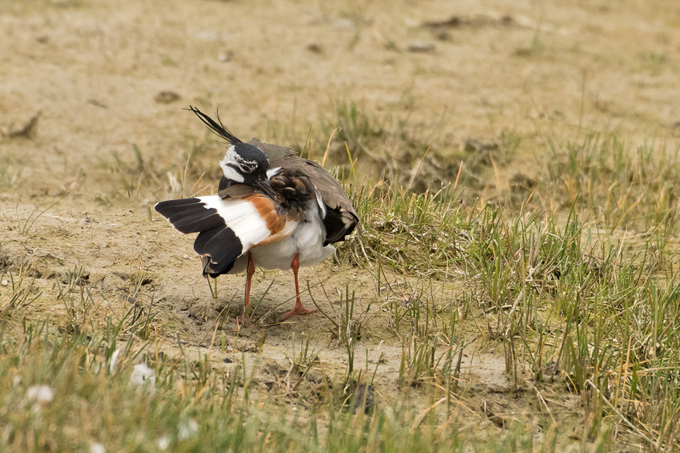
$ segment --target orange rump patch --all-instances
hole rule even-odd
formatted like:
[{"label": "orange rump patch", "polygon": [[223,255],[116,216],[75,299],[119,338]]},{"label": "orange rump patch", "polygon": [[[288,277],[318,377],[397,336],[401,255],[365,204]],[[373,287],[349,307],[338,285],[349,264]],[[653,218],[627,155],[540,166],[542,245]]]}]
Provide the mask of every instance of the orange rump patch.
[{"label": "orange rump patch", "polygon": [[281,239],[278,234],[285,228],[286,222],[286,217],[277,215],[275,202],[265,195],[258,194],[254,194],[243,198],[253,204],[253,206],[257,209],[258,213],[265,223],[270,233],[270,237],[255,245],[258,246],[265,245],[269,243],[276,242]]}]

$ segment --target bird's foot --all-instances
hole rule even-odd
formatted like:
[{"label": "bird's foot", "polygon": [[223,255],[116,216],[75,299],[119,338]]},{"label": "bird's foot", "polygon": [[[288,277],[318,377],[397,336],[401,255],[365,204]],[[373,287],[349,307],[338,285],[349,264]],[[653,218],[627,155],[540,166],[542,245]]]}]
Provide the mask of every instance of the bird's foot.
[{"label": "bird's foot", "polygon": [[314,313],[319,310],[317,309],[310,309],[304,308],[301,303],[296,303],[296,304],[295,308],[285,314],[281,319],[281,321],[285,321],[286,320],[297,314],[298,315],[305,315]]}]

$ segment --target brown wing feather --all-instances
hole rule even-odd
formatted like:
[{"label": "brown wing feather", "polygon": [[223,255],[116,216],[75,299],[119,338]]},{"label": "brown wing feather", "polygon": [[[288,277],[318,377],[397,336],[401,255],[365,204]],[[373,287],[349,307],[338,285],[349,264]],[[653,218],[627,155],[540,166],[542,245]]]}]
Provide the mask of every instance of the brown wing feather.
[{"label": "brown wing feather", "polygon": [[264,143],[257,138],[253,138],[247,143],[257,147],[262,150],[270,161],[270,168],[273,168],[279,165],[272,165],[277,161],[283,158],[291,156],[298,156],[292,148]]},{"label": "brown wing feather", "polygon": [[358,216],[352,205],[351,201],[338,181],[319,164],[297,156],[292,148],[268,144],[253,139],[249,143],[260,148],[270,160],[270,168],[280,167],[284,169],[300,171],[307,176],[319,193],[323,202],[326,206],[328,211],[324,222],[327,232],[326,244],[343,240],[345,236],[351,233],[359,222]]},{"label": "brown wing feather", "polygon": [[252,195],[256,192],[254,188],[250,186],[243,184],[234,184],[227,187],[224,187],[219,190],[218,195],[223,199],[240,199],[245,198]]}]

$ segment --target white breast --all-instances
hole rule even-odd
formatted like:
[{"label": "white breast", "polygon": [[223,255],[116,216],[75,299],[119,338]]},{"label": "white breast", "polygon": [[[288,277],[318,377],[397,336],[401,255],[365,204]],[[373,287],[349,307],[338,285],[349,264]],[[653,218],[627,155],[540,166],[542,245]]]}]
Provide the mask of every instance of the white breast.
[{"label": "white breast", "polygon": [[335,253],[335,249],[332,245],[322,246],[326,236],[324,224],[319,214],[319,210],[316,200],[311,200],[306,207],[306,222],[300,222],[292,234],[282,241],[251,249],[254,265],[267,269],[278,269],[289,270],[295,254],[299,253],[299,266],[311,266],[329,257]]}]

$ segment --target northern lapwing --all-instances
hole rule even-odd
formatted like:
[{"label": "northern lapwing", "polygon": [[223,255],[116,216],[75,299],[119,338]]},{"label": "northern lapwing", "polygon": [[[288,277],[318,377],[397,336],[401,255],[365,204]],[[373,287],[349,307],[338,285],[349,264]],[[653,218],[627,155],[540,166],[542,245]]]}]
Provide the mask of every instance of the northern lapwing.
[{"label": "northern lapwing", "polygon": [[217,122],[196,108],[189,107],[211,131],[227,142],[226,154],[219,164],[224,174],[220,180],[218,194],[214,195],[159,202],[155,206],[156,211],[168,219],[175,229],[184,234],[199,233],[193,248],[202,258],[203,275],[215,278],[220,275],[247,272],[244,315],[249,301],[252,277],[256,266],[267,269],[292,269],[295,277],[296,307],[284,315],[283,321],[296,314],[309,314],[317,310],[304,308],[301,302],[298,280],[298,267],[313,265],[333,255],[336,249],[330,244],[344,240],[354,230],[359,220],[350,200],[338,182],[318,163],[297,156],[291,148],[263,143],[256,139],[244,143],[229,131],[217,117]]}]

